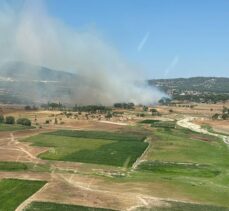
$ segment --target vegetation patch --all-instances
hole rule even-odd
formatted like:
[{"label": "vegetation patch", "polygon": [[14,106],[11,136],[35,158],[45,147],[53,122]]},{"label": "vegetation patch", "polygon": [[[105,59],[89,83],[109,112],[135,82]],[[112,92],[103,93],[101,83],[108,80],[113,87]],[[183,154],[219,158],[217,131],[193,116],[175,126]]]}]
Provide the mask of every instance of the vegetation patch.
[{"label": "vegetation patch", "polygon": [[160,122],[160,120],[147,119],[142,121],[139,123],[148,124],[152,124]]},{"label": "vegetation patch", "polygon": [[0,124],[0,132],[3,131],[16,131],[21,130],[32,129],[35,127],[21,125],[15,124]]},{"label": "vegetation patch", "polygon": [[99,208],[89,207],[74,205],[70,205],[62,204],[47,202],[33,202],[24,210],[27,211],[48,211],[52,210],[59,211],[114,211],[110,209]]},{"label": "vegetation patch", "polygon": [[[89,163],[109,165],[130,167],[136,160],[144,151],[147,147],[148,143],[142,141],[142,137],[128,135],[120,134],[101,132],[79,131],[79,133],[75,131],[59,131],[52,133],[42,134],[28,138],[24,141],[32,142],[34,146],[50,147],[50,151],[40,154],[40,158],[50,160],[56,160]],[[95,138],[91,137],[95,136]]]},{"label": "vegetation patch", "polygon": [[176,124],[176,122],[174,121],[161,121],[157,122],[153,122],[151,125],[151,127],[158,127],[171,129],[169,128],[175,128]]},{"label": "vegetation patch", "polygon": [[6,162],[2,161],[4,162],[0,162],[0,171],[16,171],[27,170],[28,168],[26,164],[18,162]]},{"label": "vegetation patch", "polygon": [[0,210],[5,211],[13,211],[24,201],[29,197],[39,190],[46,182],[42,181],[19,180],[17,180],[19,179],[2,179],[4,180],[0,180]]},{"label": "vegetation patch", "polygon": [[183,176],[202,177],[214,177],[220,174],[220,171],[215,169],[212,167],[208,165],[200,165],[192,163],[175,163],[169,162],[151,161],[148,161],[141,163],[139,167],[137,168],[140,170],[144,170],[149,171],[155,173],[170,174],[179,176],[179,175]]}]

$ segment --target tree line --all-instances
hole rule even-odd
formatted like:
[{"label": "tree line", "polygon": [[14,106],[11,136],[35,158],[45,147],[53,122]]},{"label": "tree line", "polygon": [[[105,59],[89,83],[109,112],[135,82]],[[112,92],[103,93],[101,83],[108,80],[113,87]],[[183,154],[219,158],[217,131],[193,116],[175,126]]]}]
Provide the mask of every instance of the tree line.
[{"label": "tree line", "polygon": [[29,119],[25,118],[18,118],[16,121],[15,117],[11,116],[7,116],[5,117],[2,115],[0,115],[0,124],[4,123],[7,124],[13,124],[18,123],[16,124],[27,126],[31,126],[31,121]]}]

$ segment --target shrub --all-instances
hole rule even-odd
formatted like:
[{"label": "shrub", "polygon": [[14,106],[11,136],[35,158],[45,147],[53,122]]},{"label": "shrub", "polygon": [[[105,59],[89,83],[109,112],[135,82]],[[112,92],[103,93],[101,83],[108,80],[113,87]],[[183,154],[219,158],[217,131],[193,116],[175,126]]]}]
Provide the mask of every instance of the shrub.
[{"label": "shrub", "polygon": [[15,118],[12,116],[7,116],[5,119],[5,123],[8,124],[15,124]]},{"label": "shrub", "polygon": [[17,124],[23,125],[26,126],[31,126],[31,121],[29,119],[25,118],[20,118],[17,120]]},{"label": "shrub", "polygon": [[3,123],[4,121],[4,116],[2,115],[0,115],[0,123]]}]

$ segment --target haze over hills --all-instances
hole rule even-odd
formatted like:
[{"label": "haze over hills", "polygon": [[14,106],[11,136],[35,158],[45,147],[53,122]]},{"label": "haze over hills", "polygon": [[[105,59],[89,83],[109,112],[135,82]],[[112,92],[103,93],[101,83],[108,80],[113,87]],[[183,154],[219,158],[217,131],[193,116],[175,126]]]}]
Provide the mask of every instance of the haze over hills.
[{"label": "haze over hills", "polygon": [[58,82],[77,79],[76,75],[68,72],[60,71],[53,70],[46,67],[43,67],[30,64],[22,62],[8,62],[0,67],[0,80],[2,81],[6,80],[23,81],[52,82]]},{"label": "haze over hills", "polygon": [[[49,101],[66,102],[64,103],[75,104],[75,98],[78,87],[81,87],[88,82],[87,79],[72,73],[62,71],[58,71],[44,67],[29,64],[21,62],[12,62],[4,64],[0,68],[0,103],[10,103],[22,104],[33,103],[37,104],[46,103]],[[195,77],[191,78],[163,79],[149,80],[149,85],[156,87],[175,99],[186,99],[191,96],[195,96],[210,95],[222,95],[227,98],[229,98],[229,78],[205,77]],[[91,80],[90,83],[94,83]]]},{"label": "haze over hills", "polygon": [[46,103],[50,101],[59,102],[63,102],[67,104],[96,104],[111,105],[116,102],[132,102],[137,103],[157,102],[164,94],[151,86],[149,86],[147,82],[143,80],[137,82],[133,79],[129,78],[127,80],[125,75],[118,80],[114,75],[107,76],[109,75],[102,73],[99,75],[95,75],[95,73],[78,74],[61,71],[57,71],[49,68],[29,64],[21,62],[12,62],[1,66],[0,69],[0,91],[1,97],[0,99],[1,103],[18,103],[23,104],[34,103],[39,104]]},{"label": "haze over hills", "polygon": [[70,73],[62,71],[58,71],[43,67],[33,65],[21,62],[12,62],[1,66],[0,71],[0,99],[1,103],[14,103],[18,104],[35,103],[45,103],[48,101],[65,101],[69,103],[72,95],[73,85],[78,83],[79,76],[75,74]]}]

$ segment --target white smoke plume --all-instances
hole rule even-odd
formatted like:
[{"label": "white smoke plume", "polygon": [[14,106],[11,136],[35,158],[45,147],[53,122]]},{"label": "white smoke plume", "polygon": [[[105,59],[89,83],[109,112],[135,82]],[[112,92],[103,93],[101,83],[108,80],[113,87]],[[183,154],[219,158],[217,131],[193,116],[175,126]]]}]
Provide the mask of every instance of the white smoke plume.
[{"label": "white smoke plume", "polygon": [[136,68],[124,59],[114,47],[108,42],[94,29],[90,29],[78,30],[67,25],[55,18],[50,16],[46,10],[44,2],[39,0],[28,1],[24,1],[16,7],[6,3],[1,3],[0,16],[0,63],[11,61],[21,61],[58,70],[62,70],[74,72],[84,78],[84,84],[75,84],[74,103],[81,104],[104,104],[108,105],[117,102],[133,102],[137,104],[152,104],[164,95],[156,89],[147,85],[144,73],[141,69]]}]

